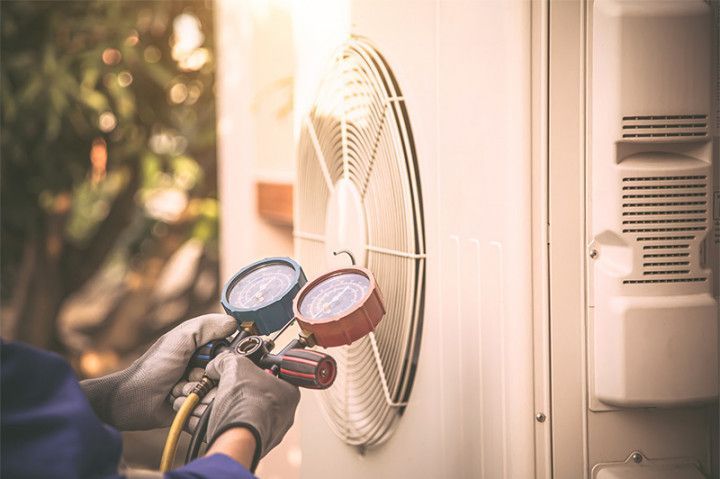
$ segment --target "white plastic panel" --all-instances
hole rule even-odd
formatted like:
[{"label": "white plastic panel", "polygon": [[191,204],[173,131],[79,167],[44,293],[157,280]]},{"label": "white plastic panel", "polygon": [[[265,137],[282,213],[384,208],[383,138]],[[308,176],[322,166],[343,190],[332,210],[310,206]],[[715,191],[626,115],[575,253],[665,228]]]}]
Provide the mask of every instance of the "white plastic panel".
[{"label": "white plastic panel", "polygon": [[592,479],[705,479],[705,477],[694,465],[688,464],[681,464],[677,465],[646,466],[632,465],[609,466],[602,467],[595,471]]},{"label": "white plastic panel", "polygon": [[595,399],[612,406],[676,406],[714,400],[718,394],[718,302],[713,296],[714,266],[708,260],[712,234],[713,155],[711,131],[712,113],[712,7],[699,0],[658,2],[598,0],[593,3],[590,125],[591,223],[590,266],[592,286],[589,304],[594,308],[592,337]]},{"label": "white plastic panel", "polygon": [[[606,403],[627,406],[642,406],[650,404],[658,406],[675,405],[679,398],[688,403],[702,402],[714,398],[717,390],[717,304],[709,294],[694,295],[674,295],[663,297],[621,297],[613,298],[607,308],[606,324],[596,329],[596,342],[611,345],[613,350],[604,356],[602,365],[596,367],[596,379],[598,398]],[[611,376],[622,371],[623,376]]]}]

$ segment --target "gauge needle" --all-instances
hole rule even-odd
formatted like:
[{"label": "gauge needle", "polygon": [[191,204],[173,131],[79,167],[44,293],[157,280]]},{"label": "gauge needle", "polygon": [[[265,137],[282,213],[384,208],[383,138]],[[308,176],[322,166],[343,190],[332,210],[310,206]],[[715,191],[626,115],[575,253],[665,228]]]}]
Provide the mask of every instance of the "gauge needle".
[{"label": "gauge needle", "polygon": [[267,286],[273,281],[273,278],[270,278],[263,284],[260,290],[260,292],[264,291]]},{"label": "gauge needle", "polygon": [[[323,304],[321,310],[322,311],[326,313],[328,313],[331,311],[331,307],[340,299],[349,288],[349,286],[346,286],[343,290],[336,295],[331,301]],[[319,316],[320,312],[318,312]]]},{"label": "gauge needle", "polygon": [[263,295],[262,294],[267,286],[272,282],[272,278],[271,278],[264,283],[256,294],[255,296],[260,300],[262,300]]},{"label": "gauge needle", "polygon": [[343,290],[334,297],[329,304],[329,306],[330,306],[336,303],[345,293],[349,288],[349,286],[346,286]]}]

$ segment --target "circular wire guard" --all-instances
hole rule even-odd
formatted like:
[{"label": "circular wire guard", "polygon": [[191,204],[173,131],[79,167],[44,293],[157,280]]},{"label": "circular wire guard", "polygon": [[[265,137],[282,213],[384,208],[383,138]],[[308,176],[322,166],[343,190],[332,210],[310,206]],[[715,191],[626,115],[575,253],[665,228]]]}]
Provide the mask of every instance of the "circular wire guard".
[{"label": "circular wire guard", "polygon": [[343,179],[352,181],[361,196],[367,225],[366,267],[372,271],[385,298],[387,313],[374,333],[349,346],[333,349],[338,365],[338,374],[334,386],[318,394],[323,410],[333,431],[348,444],[364,447],[380,444],[390,436],[409,398],[419,351],[425,280],[425,245],[421,193],[413,141],[404,100],[392,72],[384,59],[366,39],[352,37],[336,54],[322,82],[317,99],[302,125],[298,153],[295,233],[296,254],[311,278],[326,270],[325,222],[327,205],[336,182]]}]

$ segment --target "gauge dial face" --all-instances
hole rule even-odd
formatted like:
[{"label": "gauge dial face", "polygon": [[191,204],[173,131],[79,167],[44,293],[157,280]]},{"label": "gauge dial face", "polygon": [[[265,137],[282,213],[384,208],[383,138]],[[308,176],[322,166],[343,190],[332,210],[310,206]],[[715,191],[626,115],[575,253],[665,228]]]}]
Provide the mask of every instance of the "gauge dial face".
[{"label": "gauge dial face", "polygon": [[241,309],[259,309],[280,299],[290,288],[295,283],[296,273],[292,266],[282,263],[276,263],[260,266],[240,278],[235,283],[227,294],[229,305]]},{"label": "gauge dial face", "polygon": [[370,287],[370,281],[366,276],[356,273],[344,273],[329,277],[312,288],[302,299],[299,310],[304,318],[320,322],[327,319],[339,317],[355,308],[365,297]]}]

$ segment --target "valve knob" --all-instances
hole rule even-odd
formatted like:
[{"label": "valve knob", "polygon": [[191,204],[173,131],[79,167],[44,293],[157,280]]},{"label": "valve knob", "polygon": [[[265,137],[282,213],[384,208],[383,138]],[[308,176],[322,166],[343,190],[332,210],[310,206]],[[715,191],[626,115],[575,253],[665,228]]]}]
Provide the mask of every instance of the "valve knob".
[{"label": "valve knob", "polygon": [[198,348],[192,356],[187,369],[200,368],[205,368],[210,361],[225,348],[229,347],[229,342],[223,338],[218,340],[213,340]]},{"label": "valve knob", "polygon": [[337,370],[336,362],[332,356],[315,351],[303,349],[291,349],[283,354],[278,375],[280,378],[297,386],[312,389],[325,389],[332,385],[335,379]]}]

